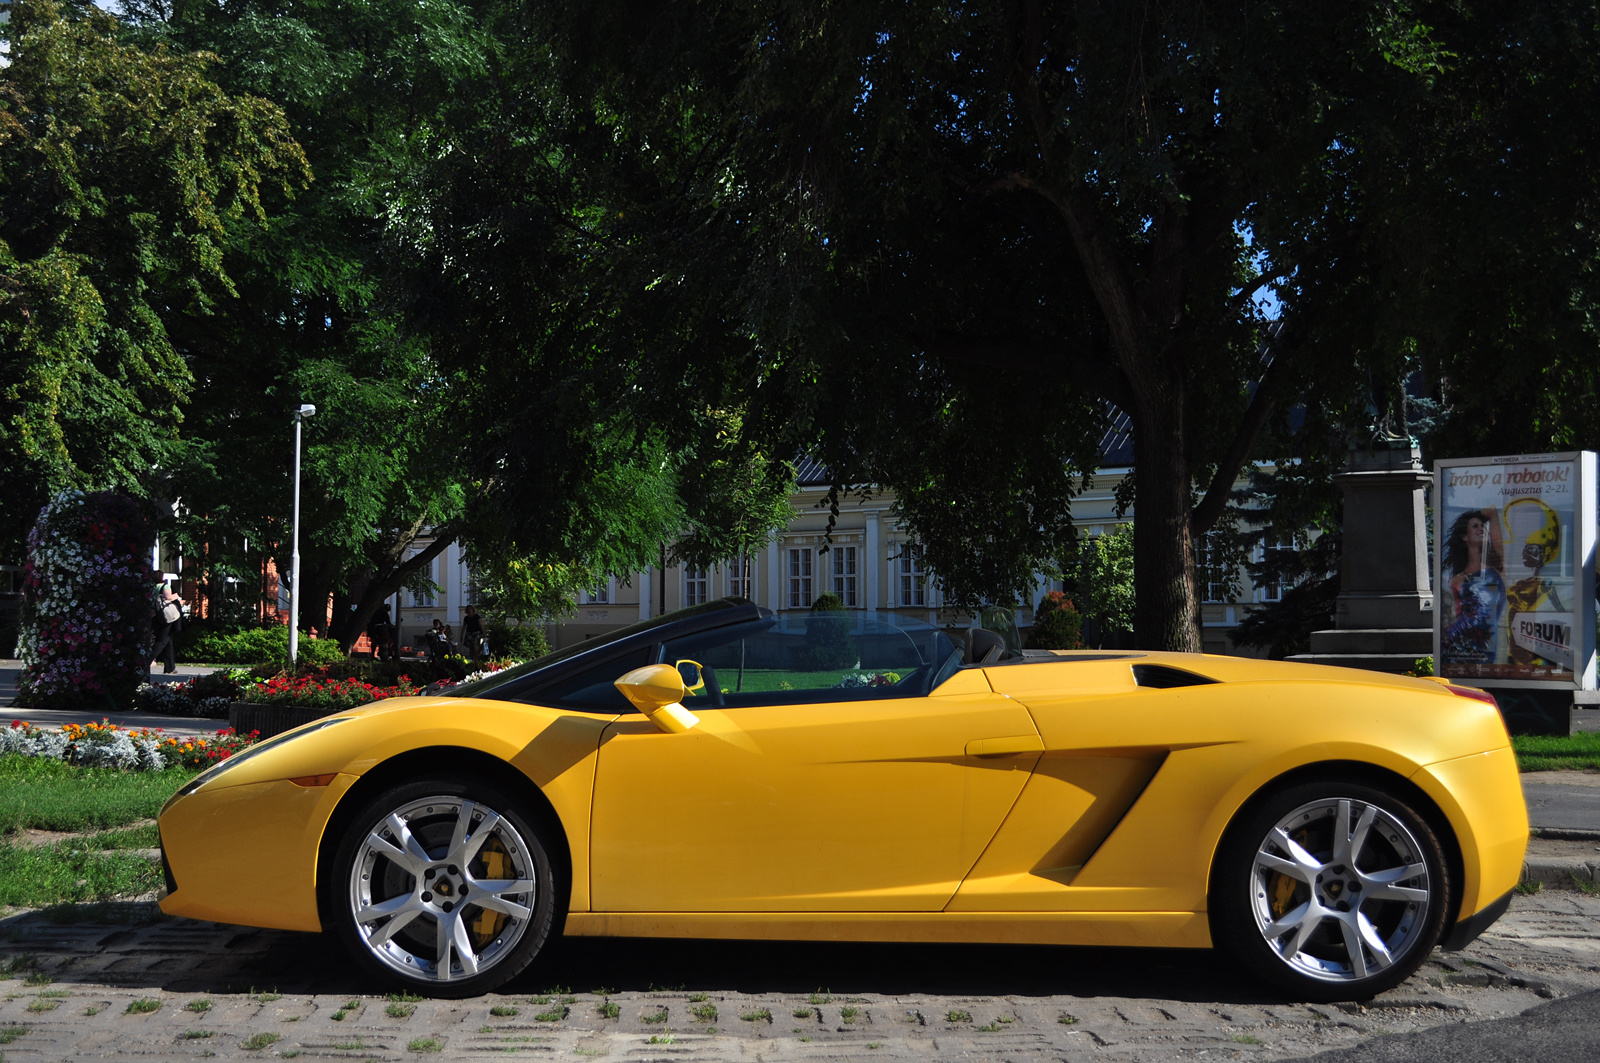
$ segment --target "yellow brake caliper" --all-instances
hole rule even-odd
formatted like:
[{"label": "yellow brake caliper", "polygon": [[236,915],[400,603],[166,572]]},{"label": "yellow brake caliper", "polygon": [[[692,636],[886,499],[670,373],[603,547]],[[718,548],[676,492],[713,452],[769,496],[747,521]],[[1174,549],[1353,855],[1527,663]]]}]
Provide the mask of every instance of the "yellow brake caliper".
[{"label": "yellow brake caliper", "polygon": [[[485,865],[484,877],[489,880],[504,880],[510,878],[508,855],[497,837],[491,837],[485,844],[480,852]],[[480,909],[480,914],[474,925],[479,938],[480,946],[493,941],[507,918],[504,914],[486,909]]]},{"label": "yellow brake caliper", "polygon": [[[1275,871],[1269,884],[1269,893],[1273,915],[1279,919],[1288,912],[1298,883],[1294,878]],[[1308,831],[1302,830],[1294,836],[1294,840],[1303,847],[1308,843]]]}]

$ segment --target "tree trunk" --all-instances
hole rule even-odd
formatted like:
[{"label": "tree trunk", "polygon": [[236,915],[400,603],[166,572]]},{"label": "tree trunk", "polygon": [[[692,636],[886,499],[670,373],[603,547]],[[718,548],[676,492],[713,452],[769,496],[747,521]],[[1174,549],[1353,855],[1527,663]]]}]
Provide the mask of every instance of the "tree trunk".
[{"label": "tree trunk", "polygon": [[1186,456],[1182,387],[1173,383],[1150,401],[1136,403],[1132,416],[1136,482],[1134,531],[1135,613],[1135,641],[1140,648],[1186,652],[1201,652],[1198,602],[1194,580],[1194,552],[1190,526],[1191,508],[1190,470]]},{"label": "tree trunk", "polygon": [[[335,617],[330,636],[338,639],[342,648],[348,653],[381,605],[402,588],[408,578],[441,554],[456,537],[454,532],[447,532],[441,529],[431,543],[414,556],[396,564],[381,565],[368,582],[354,610],[345,610]],[[391,555],[398,557],[403,551],[403,547]]]}]

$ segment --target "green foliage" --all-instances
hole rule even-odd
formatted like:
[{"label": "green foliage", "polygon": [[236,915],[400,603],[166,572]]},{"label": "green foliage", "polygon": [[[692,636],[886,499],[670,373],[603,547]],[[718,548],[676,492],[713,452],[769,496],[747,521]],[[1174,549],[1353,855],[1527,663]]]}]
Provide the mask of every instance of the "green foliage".
[{"label": "green foliage", "polygon": [[1418,677],[1428,677],[1436,675],[1435,661],[1432,655],[1417,658],[1412,669],[1405,674]]},{"label": "green foliage", "polygon": [[1028,647],[1038,649],[1078,649],[1083,647],[1082,633],[1082,617],[1071,602],[1062,592],[1052,591],[1036,606],[1034,623],[1029,635]]},{"label": "green foliage", "polygon": [[18,649],[24,664],[16,704],[49,709],[111,709],[132,706],[134,692],[148,671],[157,586],[148,564],[153,534],[146,509],[131,499],[111,492],[82,495],[72,491],[59,497],[43,510],[27,541],[29,546]]},{"label": "green foliage", "polygon": [[[182,656],[185,661],[224,664],[251,665],[287,662],[288,655],[288,629],[286,625],[275,624],[233,632],[221,633],[208,632],[188,643]],[[311,639],[302,633],[297,646],[297,662],[301,667],[314,668],[345,660],[346,655],[337,641],[330,639]]]},{"label": "green foliage", "polygon": [[839,596],[825,592],[815,600],[810,614],[806,617],[803,641],[797,656],[797,663],[802,671],[827,671],[854,667],[860,655],[850,634],[851,618]]},{"label": "green foliage", "polygon": [[1134,530],[1131,523],[1118,525],[1115,529],[1096,538],[1082,547],[1076,574],[1077,598],[1084,616],[1093,617],[1099,626],[1102,640],[1114,632],[1127,632],[1133,629],[1135,608]]},{"label": "green foliage", "polygon": [[495,658],[513,658],[524,661],[536,659],[552,652],[542,624],[528,623],[516,623],[496,616],[485,621],[485,630],[491,653]]},{"label": "green foliage", "polygon": [[130,45],[116,20],[92,6],[80,6],[67,18],[55,0],[22,0],[10,6],[9,61],[0,71],[0,383],[0,489],[8,500],[0,526],[0,551],[11,552],[46,496],[66,488],[115,488],[142,494],[159,483],[150,470],[165,458],[191,378],[164,318],[174,308],[205,315],[237,290],[223,263],[225,246],[243,221],[264,221],[263,192],[273,188],[284,194],[310,176],[278,106],[254,96],[228,94],[212,79],[212,58],[161,48],[146,51]]}]

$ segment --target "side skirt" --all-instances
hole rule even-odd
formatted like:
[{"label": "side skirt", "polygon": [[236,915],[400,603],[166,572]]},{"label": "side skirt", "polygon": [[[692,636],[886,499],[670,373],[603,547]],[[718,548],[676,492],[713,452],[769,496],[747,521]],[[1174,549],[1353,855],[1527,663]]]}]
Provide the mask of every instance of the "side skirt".
[{"label": "side skirt", "polygon": [[821,941],[1028,944],[1128,947],[1207,948],[1212,944],[1206,912],[896,913],[784,913],[575,913],[568,914],[564,932],[569,936],[596,936]]}]

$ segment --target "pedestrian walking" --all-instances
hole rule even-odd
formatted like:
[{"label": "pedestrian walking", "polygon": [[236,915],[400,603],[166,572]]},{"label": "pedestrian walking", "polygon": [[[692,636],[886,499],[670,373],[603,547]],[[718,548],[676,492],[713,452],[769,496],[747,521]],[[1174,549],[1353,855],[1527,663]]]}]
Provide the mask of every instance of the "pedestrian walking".
[{"label": "pedestrian walking", "polygon": [[181,628],[183,615],[181,598],[171,589],[170,582],[163,580],[160,596],[153,620],[155,640],[152,652],[152,661],[164,658],[163,674],[173,674],[176,670],[174,637]]},{"label": "pedestrian walking", "polygon": [[484,633],[481,617],[477,614],[475,606],[469,605],[465,607],[462,623],[463,641],[469,657],[476,660],[486,655]]}]

